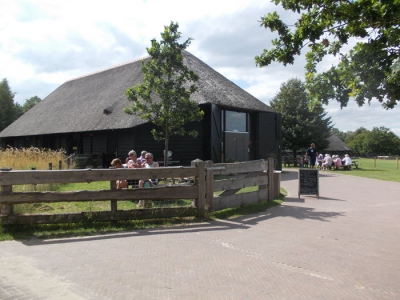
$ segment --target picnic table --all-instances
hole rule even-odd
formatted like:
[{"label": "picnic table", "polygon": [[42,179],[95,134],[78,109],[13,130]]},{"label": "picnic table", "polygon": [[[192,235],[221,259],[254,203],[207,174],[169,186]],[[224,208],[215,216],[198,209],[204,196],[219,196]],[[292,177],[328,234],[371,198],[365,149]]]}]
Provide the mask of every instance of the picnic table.
[{"label": "picnic table", "polygon": [[297,163],[297,160],[292,157],[284,157],[284,165],[285,167],[289,166],[290,168],[290,165],[295,165],[293,164]]},{"label": "picnic table", "polygon": [[344,170],[351,170],[352,166],[354,166],[357,170],[358,166],[358,165],[356,161],[352,161],[352,164],[350,165],[344,165],[338,166]]}]

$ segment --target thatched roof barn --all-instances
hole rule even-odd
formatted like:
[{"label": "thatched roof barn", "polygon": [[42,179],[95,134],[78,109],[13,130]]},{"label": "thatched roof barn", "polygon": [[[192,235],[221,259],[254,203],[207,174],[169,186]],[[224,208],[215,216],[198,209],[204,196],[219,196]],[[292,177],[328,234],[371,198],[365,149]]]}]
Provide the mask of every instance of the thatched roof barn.
[{"label": "thatched roof barn", "polygon": [[[107,165],[109,160],[115,156],[125,159],[128,150],[135,149],[138,153],[143,149],[153,152],[158,160],[162,160],[163,143],[154,141],[150,133],[153,125],[138,117],[125,114],[122,110],[130,104],[125,95],[126,89],[143,81],[142,64],[148,57],[70,80],[64,83],[39,103],[0,133],[1,143],[3,148],[9,145],[15,147],[27,147],[31,146],[55,149],[63,148],[69,153],[95,154],[103,156],[103,164]],[[225,124],[232,118],[230,112],[236,117],[235,112],[244,122],[244,128],[231,130],[238,133],[247,133],[247,137],[240,137],[247,148],[240,151],[239,157],[230,157],[229,159],[243,160],[265,158],[273,154],[277,159],[280,157],[278,149],[280,145],[280,115],[276,114],[271,108],[242,89],[185,50],[184,55],[185,64],[199,75],[199,91],[190,98],[198,103],[205,113],[204,122],[187,125],[197,129],[200,133],[198,138],[184,137],[171,137],[170,148],[174,153],[173,160],[186,163],[196,158],[209,159],[219,162],[228,159],[223,147],[227,133],[233,125]],[[267,145],[274,145],[263,149]]]},{"label": "thatched roof barn", "polygon": [[341,157],[342,157],[346,154],[350,154],[352,149],[338,137],[334,134],[333,134],[328,138],[329,144],[328,148],[323,151],[332,155],[338,155]]}]

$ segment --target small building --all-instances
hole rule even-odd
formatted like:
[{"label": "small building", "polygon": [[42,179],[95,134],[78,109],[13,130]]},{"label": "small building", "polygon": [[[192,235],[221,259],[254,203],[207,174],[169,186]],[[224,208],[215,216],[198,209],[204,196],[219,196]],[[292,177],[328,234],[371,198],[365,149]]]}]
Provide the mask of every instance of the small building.
[{"label": "small building", "polygon": [[340,155],[338,156],[342,158],[347,154],[351,154],[352,149],[344,142],[337,136],[333,133],[328,139],[329,144],[328,148],[323,150],[323,153],[328,153],[332,156],[333,155]]},{"label": "small building", "polygon": [[[155,141],[150,131],[154,125],[136,116],[125,114],[122,110],[130,104],[125,95],[126,89],[143,82],[142,61],[147,61],[148,57],[67,81],[0,133],[1,147],[11,146],[19,148],[31,146],[52,149],[64,149],[67,154],[85,154],[99,157],[103,167],[107,167],[112,159],[118,157],[124,161],[129,150],[133,149],[139,153],[143,150],[153,153],[156,161],[163,161],[164,143]],[[188,52],[183,52],[185,64],[199,75],[199,91],[192,95],[191,99],[197,102],[204,113],[203,121],[187,124],[187,129],[196,129],[199,133],[197,138],[185,136],[172,136],[169,141],[169,148],[172,152],[172,160],[181,165],[189,165],[191,161],[197,158],[216,162],[243,161],[272,157],[276,159],[278,169],[281,164],[281,116],[266,105]]]}]

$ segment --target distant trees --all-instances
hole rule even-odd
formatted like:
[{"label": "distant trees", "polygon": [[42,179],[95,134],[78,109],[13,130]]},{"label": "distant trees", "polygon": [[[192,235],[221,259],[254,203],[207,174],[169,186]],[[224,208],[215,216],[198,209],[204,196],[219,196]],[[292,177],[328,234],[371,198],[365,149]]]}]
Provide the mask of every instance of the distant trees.
[{"label": "distant trees", "polygon": [[345,142],[346,138],[348,137],[351,132],[347,132],[339,131],[340,130],[336,128],[332,128],[331,133],[334,134],[344,142]]},{"label": "distant trees", "polygon": [[300,80],[295,78],[289,80],[281,85],[280,90],[276,96],[271,100],[270,105],[274,110],[282,115],[283,149],[291,150],[296,158],[296,151],[303,149],[308,148],[312,142],[316,144],[316,149],[322,149],[327,148],[329,144],[328,140],[330,133],[332,127],[330,117],[326,118],[326,113],[321,105],[317,103],[311,112],[309,108],[310,101],[307,95],[304,83]]},{"label": "distant trees", "polygon": [[400,155],[400,138],[392,132],[389,128],[381,127],[375,127],[370,131],[362,127],[349,134],[345,141],[348,146],[352,148],[353,152],[359,155],[366,155],[370,154],[377,155]]},{"label": "distant trees", "polygon": [[40,102],[41,102],[41,98],[38,97],[38,96],[34,96],[26,100],[22,107],[22,112],[25,113],[29,110],[34,106]]},{"label": "distant trees", "polygon": [[12,92],[9,86],[7,79],[3,79],[0,83],[0,131],[1,131],[9,125],[15,120],[16,116],[16,107],[14,103],[14,97],[15,93]]},{"label": "distant trees", "polygon": [[15,93],[11,91],[11,89],[8,83],[7,79],[3,79],[0,83],[0,131],[1,131],[8,126],[26,112],[42,100],[37,96],[32,97],[26,100],[22,107],[18,102],[14,103],[14,97]]}]

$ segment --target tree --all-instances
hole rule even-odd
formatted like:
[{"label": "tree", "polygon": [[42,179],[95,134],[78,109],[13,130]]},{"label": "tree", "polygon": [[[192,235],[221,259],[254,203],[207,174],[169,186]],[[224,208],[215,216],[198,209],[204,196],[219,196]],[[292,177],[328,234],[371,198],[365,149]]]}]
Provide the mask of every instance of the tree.
[{"label": "tree", "polygon": [[331,133],[335,135],[339,138],[340,138],[344,143],[346,139],[349,134],[351,134],[351,132],[346,132],[340,131],[340,130],[336,128],[332,128]]},{"label": "tree", "polygon": [[364,150],[368,153],[375,153],[379,155],[398,155],[400,151],[400,138],[395,135],[390,129],[382,126],[383,127],[374,127],[370,133],[365,141],[365,146]]},{"label": "tree", "polygon": [[348,145],[357,153],[363,155],[373,154],[376,155],[400,155],[400,138],[392,132],[389,128],[381,127],[374,127],[371,132],[362,127],[357,129],[353,135],[348,140]]},{"label": "tree", "polygon": [[375,127],[370,131],[362,127],[357,129],[353,134],[346,139],[346,142],[357,154],[364,155],[372,154],[377,155],[400,155],[400,138],[392,132],[389,128],[381,127]]},{"label": "tree", "polygon": [[197,91],[198,87],[195,84],[199,77],[184,64],[182,52],[190,45],[192,39],[188,38],[183,44],[177,43],[181,36],[178,23],[171,22],[169,26],[164,26],[164,32],[161,33],[162,40],[158,43],[154,38],[151,43],[151,47],[146,49],[151,58],[146,62],[142,62],[143,79],[143,83],[127,89],[126,93],[128,100],[133,101],[132,105],[124,110],[127,114],[136,114],[141,118],[149,121],[156,125],[160,130],[153,129],[152,133],[155,139],[165,141],[164,160],[164,166],[167,166],[168,140],[173,135],[183,135],[187,134],[196,137],[198,132],[194,130],[190,131],[185,130],[184,125],[188,122],[197,121],[201,121],[204,113],[200,109],[197,102],[190,100],[190,96]]},{"label": "tree", "polygon": [[34,96],[26,100],[22,107],[22,112],[25,113],[34,106],[40,102],[41,102],[41,98],[38,97],[38,96]]},{"label": "tree", "polygon": [[312,111],[309,110],[308,105],[310,101],[307,96],[304,84],[301,80],[295,78],[289,80],[281,85],[280,90],[276,96],[271,100],[270,105],[274,110],[282,115],[283,149],[287,149],[292,150],[294,158],[298,150],[304,149],[314,142],[318,151],[327,148],[329,144],[328,139],[330,135],[330,131],[332,127],[330,117],[326,118],[326,114],[321,104],[317,104]]},{"label": "tree", "polygon": [[8,83],[7,79],[4,78],[0,83],[0,131],[1,131],[9,125],[15,120],[16,108],[15,110],[14,99],[14,95],[15,95],[11,90]]},{"label": "tree", "polygon": [[[303,48],[308,46],[309,50],[306,54],[306,87],[312,103],[319,103],[327,104],[329,100],[336,99],[342,107],[346,106],[350,97],[354,97],[359,106],[375,98],[379,100],[386,109],[393,108],[400,99],[400,2],[396,0],[379,1],[375,0],[334,1],[284,0],[273,0],[277,4],[281,4],[285,10],[290,10],[300,15],[293,27],[293,32],[280,18],[276,12],[269,14],[261,19],[261,26],[277,32],[280,37],[272,41],[273,47],[255,58],[257,66],[266,66],[275,61],[284,65],[293,64],[295,56],[300,55]],[[328,55],[339,56],[339,63],[328,70],[317,74],[317,65]],[[350,42],[352,37],[358,42],[347,54],[342,47]]]},{"label": "tree", "polygon": [[351,147],[353,153],[355,153],[359,155],[364,155],[367,153],[364,149],[365,140],[367,139],[369,132],[368,130],[362,127],[361,127],[349,135],[346,139],[346,144]]}]

